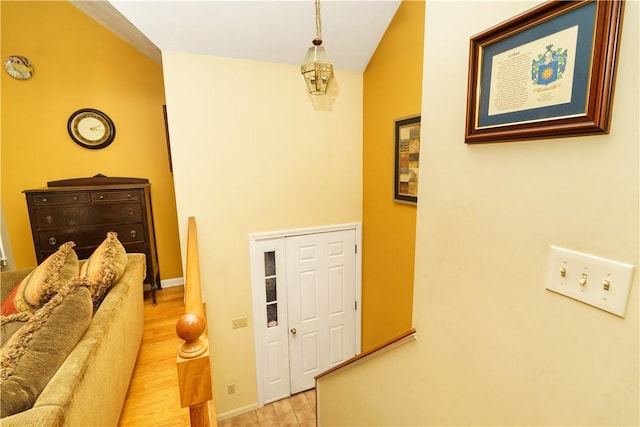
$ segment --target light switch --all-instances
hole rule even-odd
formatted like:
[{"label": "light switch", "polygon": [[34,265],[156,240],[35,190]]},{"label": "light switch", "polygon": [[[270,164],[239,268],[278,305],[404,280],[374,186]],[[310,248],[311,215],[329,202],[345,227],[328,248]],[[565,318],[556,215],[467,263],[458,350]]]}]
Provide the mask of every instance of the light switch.
[{"label": "light switch", "polygon": [[551,246],[548,263],[546,282],[546,289],[566,296],[601,309],[621,317],[625,316],[635,266],[624,263],[554,246]]},{"label": "light switch", "polygon": [[248,326],[248,318],[246,317],[242,317],[238,318],[232,319],[232,329],[234,329],[243,328]]}]

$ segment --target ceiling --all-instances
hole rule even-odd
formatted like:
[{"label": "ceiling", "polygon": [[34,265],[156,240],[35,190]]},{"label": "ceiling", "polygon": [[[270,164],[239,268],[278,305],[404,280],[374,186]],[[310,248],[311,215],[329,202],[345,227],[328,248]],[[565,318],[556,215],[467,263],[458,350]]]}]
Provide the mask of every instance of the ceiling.
[{"label": "ceiling", "polygon": [[[72,1],[73,4],[121,37],[157,61],[161,63],[160,51],[165,50],[289,64],[300,64],[315,35],[315,0],[207,0],[194,1],[148,0]],[[402,0],[322,0],[321,5],[322,39],[336,70],[363,72]]]}]

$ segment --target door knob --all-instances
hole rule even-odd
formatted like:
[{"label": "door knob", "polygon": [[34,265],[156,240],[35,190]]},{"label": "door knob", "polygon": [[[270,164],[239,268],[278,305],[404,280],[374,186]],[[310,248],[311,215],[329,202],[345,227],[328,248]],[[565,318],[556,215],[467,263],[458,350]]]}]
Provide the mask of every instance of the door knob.
[{"label": "door knob", "polygon": [[294,335],[296,335],[297,331],[296,328],[293,328],[289,331]]}]

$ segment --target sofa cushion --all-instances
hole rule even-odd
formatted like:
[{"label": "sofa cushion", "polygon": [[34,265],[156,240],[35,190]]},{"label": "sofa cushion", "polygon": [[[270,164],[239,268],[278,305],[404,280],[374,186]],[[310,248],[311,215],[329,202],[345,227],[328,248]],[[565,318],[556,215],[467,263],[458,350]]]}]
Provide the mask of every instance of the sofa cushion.
[{"label": "sofa cushion", "polygon": [[116,232],[108,232],[105,240],[95,249],[93,253],[80,268],[80,277],[88,280],[91,284],[90,288],[95,308],[101,301],[111,284],[117,282],[123,274],[128,260],[126,252],[120,241],[118,240]]},{"label": "sofa cushion", "polygon": [[0,327],[1,329],[1,346],[5,346],[4,345],[14,333],[18,331],[25,323],[25,321],[15,320],[6,323],[2,323]]},{"label": "sofa cushion", "polygon": [[59,247],[57,251],[51,255],[22,280],[3,301],[1,314],[6,316],[17,312],[32,311],[39,308],[45,303],[63,286],[71,281],[79,272],[78,256],[73,249],[75,242],[67,242]]},{"label": "sofa cushion", "polygon": [[31,408],[42,391],[84,334],[91,321],[92,315],[92,306],[91,295],[87,288],[66,286],[33,315],[6,343],[0,351],[0,385],[2,389],[0,396],[0,408],[2,418]]}]

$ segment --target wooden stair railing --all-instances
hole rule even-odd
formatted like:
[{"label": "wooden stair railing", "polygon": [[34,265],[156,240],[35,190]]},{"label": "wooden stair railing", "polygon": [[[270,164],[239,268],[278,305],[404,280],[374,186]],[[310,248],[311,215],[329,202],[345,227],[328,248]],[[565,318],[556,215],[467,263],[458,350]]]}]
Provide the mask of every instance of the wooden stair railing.
[{"label": "wooden stair railing", "polygon": [[176,325],[176,333],[184,342],[178,347],[177,362],[178,377],[181,402],[181,407],[190,407],[190,423],[192,427],[202,427],[217,426],[217,420],[215,408],[215,401],[209,406],[210,401],[214,400],[209,354],[206,317],[202,300],[197,239],[196,223],[194,217],[188,217],[188,224],[186,273],[185,278],[185,314],[181,316]]},{"label": "wooden stair railing", "polygon": [[415,327],[410,329],[373,347],[372,348],[352,357],[337,365],[315,376],[316,383],[320,378],[361,362],[376,356],[397,346],[406,342],[417,339]]}]

